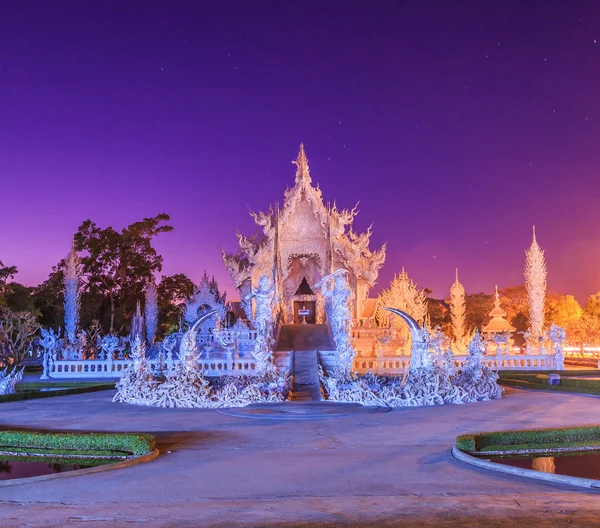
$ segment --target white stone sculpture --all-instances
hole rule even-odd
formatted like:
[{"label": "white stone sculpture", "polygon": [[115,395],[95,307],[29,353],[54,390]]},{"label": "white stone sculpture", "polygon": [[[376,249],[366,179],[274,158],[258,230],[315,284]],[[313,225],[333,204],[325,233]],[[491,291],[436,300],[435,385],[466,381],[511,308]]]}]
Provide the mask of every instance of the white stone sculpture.
[{"label": "white stone sculpture", "polygon": [[133,368],[137,371],[142,370],[146,364],[146,346],[144,341],[138,333],[130,344],[131,347],[130,352],[130,357],[132,360]]},{"label": "white stone sculpture", "polygon": [[[127,367],[117,385],[117,391],[113,399],[114,402],[163,407],[213,408],[226,407],[241,407],[252,403],[277,402],[285,401],[289,394],[291,379],[289,373],[278,375],[266,373],[260,376],[245,376],[208,378],[204,377],[196,361],[192,358],[193,352],[189,350],[184,351],[185,361],[180,361],[172,368],[154,375],[146,366],[146,362],[142,360],[137,369],[133,363]],[[206,319],[219,313],[217,309],[205,314],[194,323],[188,332],[187,342],[191,348],[193,335]]]},{"label": "white stone sculpture", "polygon": [[120,340],[116,335],[107,334],[101,339],[100,344],[101,349],[105,359],[111,361],[115,359],[115,353],[119,350],[121,345]]},{"label": "white stone sculpture", "polygon": [[53,329],[40,328],[41,337],[38,340],[38,344],[43,348],[42,357],[42,361],[43,371],[41,379],[48,379],[50,370],[51,364],[59,358],[57,357],[60,345],[60,330],[56,334]]},{"label": "white stone sculpture", "polygon": [[492,334],[491,340],[496,346],[496,355],[502,355],[503,351],[506,351],[511,338],[511,332],[500,332],[502,333]]},{"label": "white stone sculpture", "polygon": [[274,343],[273,334],[273,325],[274,321],[273,306],[274,286],[271,286],[267,276],[263,276],[260,280],[257,288],[253,289],[251,294],[246,297],[247,301],[254,299],[255,305],[254,325],[257,332],[257,336],[252,354],[256,362],[256,370],[258,375],[272,374],[275,370],[273,362],[273,352],[272,348]]},{"label": "white stone sculpture", "polygon": [[445,341],[438,331],[434,335],[433,344],[426,329],[421,327],[407,313],[393,309],[387,309],[405,320],[409,326],[413,335],[413,347],[411,351],[411,367],[405,376],[378,376],[368,372],[365,376],[353,375],[345,379],[326,375],[321,370],[320,377],[326,398],[332,401],[360,403],[364,405],[382,405],[393,407],[467,403],[501,397],[503,392],[497,383],[498,375],[483,365],[481,357],[485,348],[483,342],[477,332],[469,346],[469,357],[463,370],[458,376],[454,376],[455,367],[454,358],[449,348],[443,356],[443,360],[439,360],[440,353]]},{"label": "white stone sculpture", "polygon": [[16,388],[16,384],[21,381],[24,370],[24,368],[19,369],[17,368],[9,372],[7,367],[0,371],[0,395],[4,395],[11,394],[15,393]]},{"label": "white stone sculpture", "polygon": [[483,360],[486,348],[485,343],[477,330],[474,335],[468,346],[467,353],[467,358],[462,371],[453,380],[454,384],[464,389],[467,393],[471,401],[487,401],[493,399],[502,397],[504,390],[497,384],[498,374],[487,367]]},{"label": "white stone sculpture", "polygon": [[566,331],[558,325],[552,324],[548,332],[548,338],[552,343],[554,347],[554,351],[556,355],[557,364],[556,369],[559,370],[564,370],[564,355],[563,346],[566,340]]},{"label": "white stone sculpture", "polygon": [[325,305],[334,341],[338,355],[338,367],[336,373],[337,376],[344,379],[350,376],[352,366],[352,362],[356,354],[350,335],[350,326],[352,319],[349,305],[351,302],[351,291],[347,283],[346,277],[348,273],[345,269],[340,269],[322,279],[315,285],[320,288],[325,301]]}]

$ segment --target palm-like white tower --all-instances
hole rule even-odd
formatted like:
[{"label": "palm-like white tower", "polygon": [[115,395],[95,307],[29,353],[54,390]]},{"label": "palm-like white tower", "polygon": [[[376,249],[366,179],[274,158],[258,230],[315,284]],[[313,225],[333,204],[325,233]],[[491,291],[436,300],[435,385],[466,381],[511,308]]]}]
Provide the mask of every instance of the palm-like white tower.
[{"label": "palm-like white tower", "polygon": [[456,278],[450,289],[450,312],[455,341],[455,342],[459,347],[464,343],[465,333],[465,316],[466,312],[465,293],[465,287],[459,282],[458,275],[458,271],[456,268]]},{"label": "palm-like white tower", "polygon": [[530,248],[526,251],[525,272],[525,286],[528,298],[530,331],[532,338],[539,339],[543,333],[545,303],[547,284],[546,278],[547,274],[544,253],[537,242],[534,225],[533,230],[533,239]]},{"label": "palm-like white tower", "polygon": [[65,260],[64,279],[64,302],[65,314],[64,318],[65,326],[65,335],[70,346],[73,346],[76,341],[76,334],[79,321],[80,296],[79,287],[80,259],[75,249],[74,240],[70,250]]},{"label": "palm-like white tower", "polygon": [[146,333],[146,337],[150,346],[152,346],[155,338],[158,322],[158,307],[157,290],[154,283],[150,282],[146,288],[145,293],[145,313]]}]

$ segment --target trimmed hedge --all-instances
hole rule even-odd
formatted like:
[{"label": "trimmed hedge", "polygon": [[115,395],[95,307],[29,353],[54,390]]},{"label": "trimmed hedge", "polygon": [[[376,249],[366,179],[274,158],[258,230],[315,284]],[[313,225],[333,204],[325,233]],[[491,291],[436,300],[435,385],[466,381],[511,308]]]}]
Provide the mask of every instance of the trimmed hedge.
[{"label": "trimmed hedge", "polygon": [[456,447],[462,451],[473,453],[491,451],[505,450],[550,449],[560,447],[568,447],[579,448],[589,446],[600,447],[600,426],[579,426],[574,427],[511,431],[491,432],[475,434],[467,434],[458,436],[456,440]]},{"label": "trimmed hedge", "polygon": [[[563,392],[570,392],[596,395],[600,395],[600,379],[572,378],[566,378],[562,373],[561,378],[560,385],[548,385],[548,374],[520,373],[511,374],[507,373],[503,373],[499,382],[503,385],[543,390],[549,390]],[[594,375],[600,377],[600,371],[594,371]],[[574,372],[570,375],[583,375]],[[589,373],[586,370],[584,375]]]},{"label": "trimmed hedge", "polygon": [[81,453],[97,451],[102,452],[111,452],[118,456],[123,453],[135,456],[148,454],[155,449],[155,437],[149,434],[127,433],[53,433],[22,431],[0,431],[0,450],[18,452],[21,447],[30,452],[35,448],[40,452],[47,451],[58,454]]},{"label": "trimmed hedge", "polygon": [[[59,396],[85,393],[106,390],[111,390],[115,388],[115,382],[111,383],[89,384],[62,389],[49,391],[43,391],[19,392],[14,394],[0,395],[0,403],[5,402],[18,401]],[[39,384],[34,384],[41,388],[43,387]],[[47,384],[43,388],[53,385]],[[21,385],[17,385],[18,389]]]}]

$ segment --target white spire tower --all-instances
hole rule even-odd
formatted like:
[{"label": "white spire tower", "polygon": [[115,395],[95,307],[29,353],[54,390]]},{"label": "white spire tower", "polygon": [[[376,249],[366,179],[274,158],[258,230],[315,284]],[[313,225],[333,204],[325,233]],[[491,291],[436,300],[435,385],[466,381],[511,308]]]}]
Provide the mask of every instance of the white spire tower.
[{"label": "white spire tower", "polygon": [[546,264],[543,251],[538,244],[534,225],[532,243],[530,247],[526,252],[525,271],[525,286],[528,298],[530,331],[531,335],[534,339],[539,339],[543,333],[545,301],[547,285],[546,276],[547,278]]},{"label": "white spire tower", "polygon": [[454,334],[455,342],[459,347],[463,345],[465,336],[465,317],[466,313],[465,292],[464,286],[459,282],[458,275],[458,269],[456,269],[456,278],[450,289],[450,309],[452,325]]}]

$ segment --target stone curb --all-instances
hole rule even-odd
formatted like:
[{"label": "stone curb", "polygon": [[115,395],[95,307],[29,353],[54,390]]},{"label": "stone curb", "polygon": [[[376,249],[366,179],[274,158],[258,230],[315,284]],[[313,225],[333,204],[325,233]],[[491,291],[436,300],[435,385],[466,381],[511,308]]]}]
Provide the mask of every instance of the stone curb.
[{"label": "stone curb", "polygon": [[560,484],[567,484],[573,486],[588,488],[600,488],[600,480],[546,473],[533,470],[508,466],[481,459],[468,454],[454,446],[452,449],[452,455],[459,461],[492,471],[500,472],[543,481]]},{"label": "stone curb", "polygon": [[0,487],[14,486],[19,485],[46,481],[55,479],[72,477],[113,470],[131,466],[150,461],[156,458],[160,453],[158,449],[154,449],[151,453],[136,457],[105,465],[69,471],[62,473],[56,473],[52,474],[6,480],[0,481]]}]

